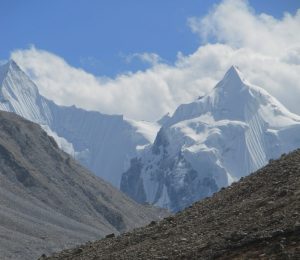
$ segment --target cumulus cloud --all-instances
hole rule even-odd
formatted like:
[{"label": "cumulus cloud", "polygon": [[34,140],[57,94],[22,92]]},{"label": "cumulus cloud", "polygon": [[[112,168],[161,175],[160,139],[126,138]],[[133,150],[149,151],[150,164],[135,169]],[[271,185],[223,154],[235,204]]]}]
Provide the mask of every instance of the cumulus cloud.
[{"label": "cumulus cloud", "polygon": [[256,14],[247,1],[239,0],[226,0],[215,6],[205,17],[195,17],[189,18],[188,22],[193,32],[198,34],[203,44],[191,55],[184,55],[178,52],[177,61],[172,65],[164,64],[158,55],[152,53],[134,54],[135,58],[141,59],[151,64],[151,69],[120,75],[113,79],[101,78],[88,73],[79,68],[75,68],[66,63],[62,58],[43,50],[32,47],[28,49],[14,51],[11,56],[32,78],[37,84],[42,94],[59,104],[68,105],[75,104],[80,107],[111,114],[123,114],[130,118],[136,119],[155,120],[167,112],[172,112],[179,104],[189,102],[206,93],[214,86],[232,64],[239,66],[249,81],[264,88],[276,97],[292,111],[300,114],[299,98],[300,94],[300,36],[296,33],[300,31],[300,9],[294,14],[285,14],[280,20],[266,14]]},{"label": "cumulus cloud", "polygon": [[285,13],[282,19],[278,20],[271,16],[264,13],[260,14],[256,14],[254,10],[249,5],[247,0],[227,0],[214,7],[206,17],[202,18],[192,17],[187,20],[193,32],[198,33],[201,38],[204,42],[208,42],[212,39],[220,43],[224,43],[237,48],[249,48],[264,54],[276,54],[288,48],[293,48],[299,46],[300,38],[299,30],[300,18],[300,11],[299,9],[294,17],[290,13]]},{"label": "cumulus cloud", "polygon": [[31,77],[36,83],[41,93],[59,104],[68,105],[76,104],[77,106],[92,110],[97,110],[104,113],[115,114],[123,114],[128,117],[136,119],[156,120],[164,113],[173,110],[177,104],[191,100],[199,94],[203,88],[198,84],[207,80],[200,79],[191,72],[186,71],[183,67],[179,68],[163,64],[158,64],[143,72],[132,73],[120,75],[114,79],[100,78],[86,72],[79,68],[72,67],[61,58],[49,52],[31,47],[30,49],[22,50],[17,50],[12,53],[12,57]]}]

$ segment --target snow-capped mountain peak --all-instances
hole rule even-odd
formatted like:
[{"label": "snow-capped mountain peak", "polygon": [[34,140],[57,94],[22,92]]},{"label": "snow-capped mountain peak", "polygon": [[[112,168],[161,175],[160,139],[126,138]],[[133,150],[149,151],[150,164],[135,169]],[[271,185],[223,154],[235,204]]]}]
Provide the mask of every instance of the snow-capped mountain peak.
[{"label": "snow-capped mountain peak", "polygon": [[6,63],[0,66],[0,83],[2,83],[6,77],[8,77],[10,75],[17,75],[27,77],[26,75],[21,69],[16,62],[12,59]]},{"label": "snow-capped mountain peak", "polygon": [[[14,112],[19,115],[32,121],[42,124],[47,124],[51,118],[44,98],[40,95],[37,87],[20,68],[12,59],[9,62],[0,67],[0,72],[1,82],[0,89],[0,109],[5,111]],[[39,109],[40,107],[44,107],[44,110]]]},{"label": "snow-capped mountain peak", "polygon": [[255,112],[266,113],[268,109],[269,115],[264,118],[272,124],[275,123],[273,119],[273,115],[281,115],[284,117],[292,118],[299,121],[299,116],[291,113],[275,98],[271,96],[268,92],[263,89],[248,82],[236,66],[232,66],[226,73],[222,80],[206,95],[188,104],[183,104],[178,107],[171,118],[167,120],[167,125],[169,126],[181,121],[193,118],[209,113],[213,116],[214,119],[219,120],[224,119],[245,121],[249,115]]},{"label": "snow-capped mountain peak", "polygon": [[281,154],[300,147],[300,117],[288,111],[282,104],[263,89],[248,83],[237,67],[232,66],[226,73],[222,80],[205,96],[198,99],[191,103],[180,105],[160,130],[153,145],[144,151],[140,158],[133,160],[130,169],[123,175],[121,189],[133,198],[140,202],[148,202],[168,208],[173,211],[177,211],[197,200],[210,195],[218,189],[231,183],[263,166],[272,158],[276,158]]},{"label": "snow-capped mountain peak", "polygon": [[[233,65],[232,65],[225,74],[222,80],[222,82],[228,82],[233,86],[239,86],[240,83],[246,83],[246,81],[242,73],[238,68],[237,66]],[[228,86],[227,84],[226,86]],[[235,83],[237,84],[234,84]]]},{"label": "snow-capped mountain peak", "polygon": [[10,59],[7,63],[7,67],[8,65],[9,69],[18,71],[22,71],[16,62],[12,59]]},{"label": "snow-capped mountain peak", "polygon": [[0,66],[0,110],[13,112],[33,122],[40,124],[47,133],[55,139],[59,147],[77,159],[85,166],[99,176],[103,178],[119,188],[121,174],[128,168],[131,158],[137,155],[138,151],[151,142],[154,138],[159,126],[155,124],[124,119],[123,116],[115,115],[107,115],[94,111],[86,111],[75,106],[69,107],[59,106],[42,96],[39,92],[37,87],[13,60],[11,60],[5,64]]},{"label": "snow-capped mountain peak", "polygon": [[9,60],[8,62],[0,66],[0,83],[2,86],[2,83],[10,70],[15,70],[13,69],[17,70],[18,69],[18,65],[12,60]]}]

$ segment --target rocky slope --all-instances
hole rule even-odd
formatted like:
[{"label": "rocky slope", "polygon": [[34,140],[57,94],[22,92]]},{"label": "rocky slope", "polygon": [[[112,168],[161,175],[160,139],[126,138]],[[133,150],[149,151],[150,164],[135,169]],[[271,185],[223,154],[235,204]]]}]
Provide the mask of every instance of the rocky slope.
[{"label": "rocky slope", "polygon": [[271,159],[278,158],[282,153],[289,152],[300,147],[300,117],[288,111],[282,104],[263,89],[252,85],[245,80],[241,72],[233,65],[211,92],[191,103],[180,105],[171,117],[166,115],[162,122],[163,126],[158,133],[153,145],[146,148],[139,157],[131,161],[131,166],[123,175],[121,183],[121,190],[137,201],[143,203],[148,202],[155,205],[167,208],[175,212],[182,209],[196,201],[212,194],[221,188],[227,186],[263,166]]},{"label": "rocky slope", "polygon": [[39,92],[37,87],[12,59],[6,64],[0,66],[0,110],[13,112],[33,122],[40,124],[48,134],[54,137],[60,148],[68,153],[97,175],[119,188],[122,173],[128,169],[131,158],[136,156],[139,148],[153,142],[158,129],[158,124],[154,123],[140,122],[125,119],[120,115],[107,115],[97,112],[80,109],[74,106],[70,107],[59,106],[42,96]]},{"label": "rocky slope", "polygon": [[159,222],[153,222],[146,227],[136,229],[132,232],[115,237],[102,240],[56,254],[48,258],[49,260],[64,259],[84,260],[89,259],[300,259],[300,149],[287,155],[283,155],[280,159],[271,162],[265,167],[216,193],[211,197],[196,203],[184,210]]},{"label": "rocky slope", "polygon": [[144,225],[153,219],[158,219],[160,215],[165,213],[151,207],[139,205],[128,198],[112,186],[89,172],[81,166],[67,154],[61,151],[52,137],[49,137],[41,127],[14,114],[1,111],[0,116],[0,259],[34,259],[43,253],[47,253],[55,251],[104,236],[110,233],[120,233],[138,226]]}]

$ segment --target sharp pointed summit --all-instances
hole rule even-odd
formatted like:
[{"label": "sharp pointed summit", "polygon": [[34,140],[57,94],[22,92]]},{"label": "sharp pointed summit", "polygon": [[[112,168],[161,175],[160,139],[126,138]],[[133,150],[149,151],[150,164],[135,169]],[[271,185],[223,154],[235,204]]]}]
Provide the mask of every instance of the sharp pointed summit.
[{"label": "sharp pointed summit", "polygon": [[241,79],[242,78],[242,74],[238,67],[234,65],[232,65],[225,74],[224,78],[233,77]]},{"label": "sharp pointed summit", "polygon": [[21,69],[14,60],[10,60],[5,64],[1,67],[0,71],[2,71],[1,78],[1,88],[0,97],[1,95],[0,109],[6,111],[15,113],[34,122],[42,124],[47,124],[47,116],[45,112],[40,111],[39,107],[45,105],[46,100],[40,95],[37,87],[30,79]]},{"label": "sharp pointed summit", "polygon": [[300,116],[291,113],[278,101],[263,89],[252,85],[246,81],[237,67],[233,66],[227,72],[224,77],[209,94],[191,103],[180,105],[160,130],[153,145],[143,151],[140,157],[132,161],[131,167],[124,173],[121,184],[121,189],[134,199],[142,203],[146,202],[168,208],[172,211],[177,211],[189,205],[195,201],[211,195],[220,188],[229,184],[265,165],[269,159],[279,157],[283,152],[288,152],[300,147],[300,141],[298,137],[300,132]]},{"label": "sharp pointed summit", "polygon": [[2,87],[2,84],[5,78],[6,77],[9,70],[10,69],[11,61],[9,61],[5,63],[0,65],[0,87]]},{"label": "sharp pointed summit", "polygon": [[7,75],[9,72],[10,71],[22,71],[15,61],[12,59],[11,59],[5,63],[1,65],[0,66],[0,83],[1,85],[4,79]]},{"label": "sharp pointed summit", "polygon": [[8,62],[8,64],[10,67],[14,67],[19,68],[19,65],[12,59],[11,58]]},{"label": "sharp pointed summit", "polygon": [[239,67],[232,65],[225,74],[222,80],[217,84],[215,88],[219,88],[228,90],[229,91],[236,91],[236,92],[244,88],[249,88],[249,84],[245,79],[244,75],[242,73],[238,68]]}]

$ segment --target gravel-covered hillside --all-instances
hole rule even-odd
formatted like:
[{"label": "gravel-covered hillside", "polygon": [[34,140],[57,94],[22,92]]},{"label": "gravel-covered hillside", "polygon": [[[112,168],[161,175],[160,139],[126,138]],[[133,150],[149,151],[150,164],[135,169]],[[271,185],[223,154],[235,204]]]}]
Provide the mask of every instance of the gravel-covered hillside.
[{"label": "gravel-covered hillside", "polygon": [[56,254],[47,259],[152,259],[300,259],[300,149],[288,154],[275,161],[271,161],[268,165],[247,177],[243,178],[238,182],[202,201],[196,203],[184,210],[159,222],[153,222],[147,226],[119,236],[102,240]]},{"label": "gravel-covered hillside", "polygon": [[39,125],[30,122],[12,113],[0,112],[0,259],[35,259],[43,253],[49,253],[102,237],[110,233],[120,233],[136,227],[144,225],[164,214],[161,210],[148,206],[143,206],[134,202],[109,184],[89,172],[81,166],[68,155],[60,150],[54,140],[46,134]]}]

